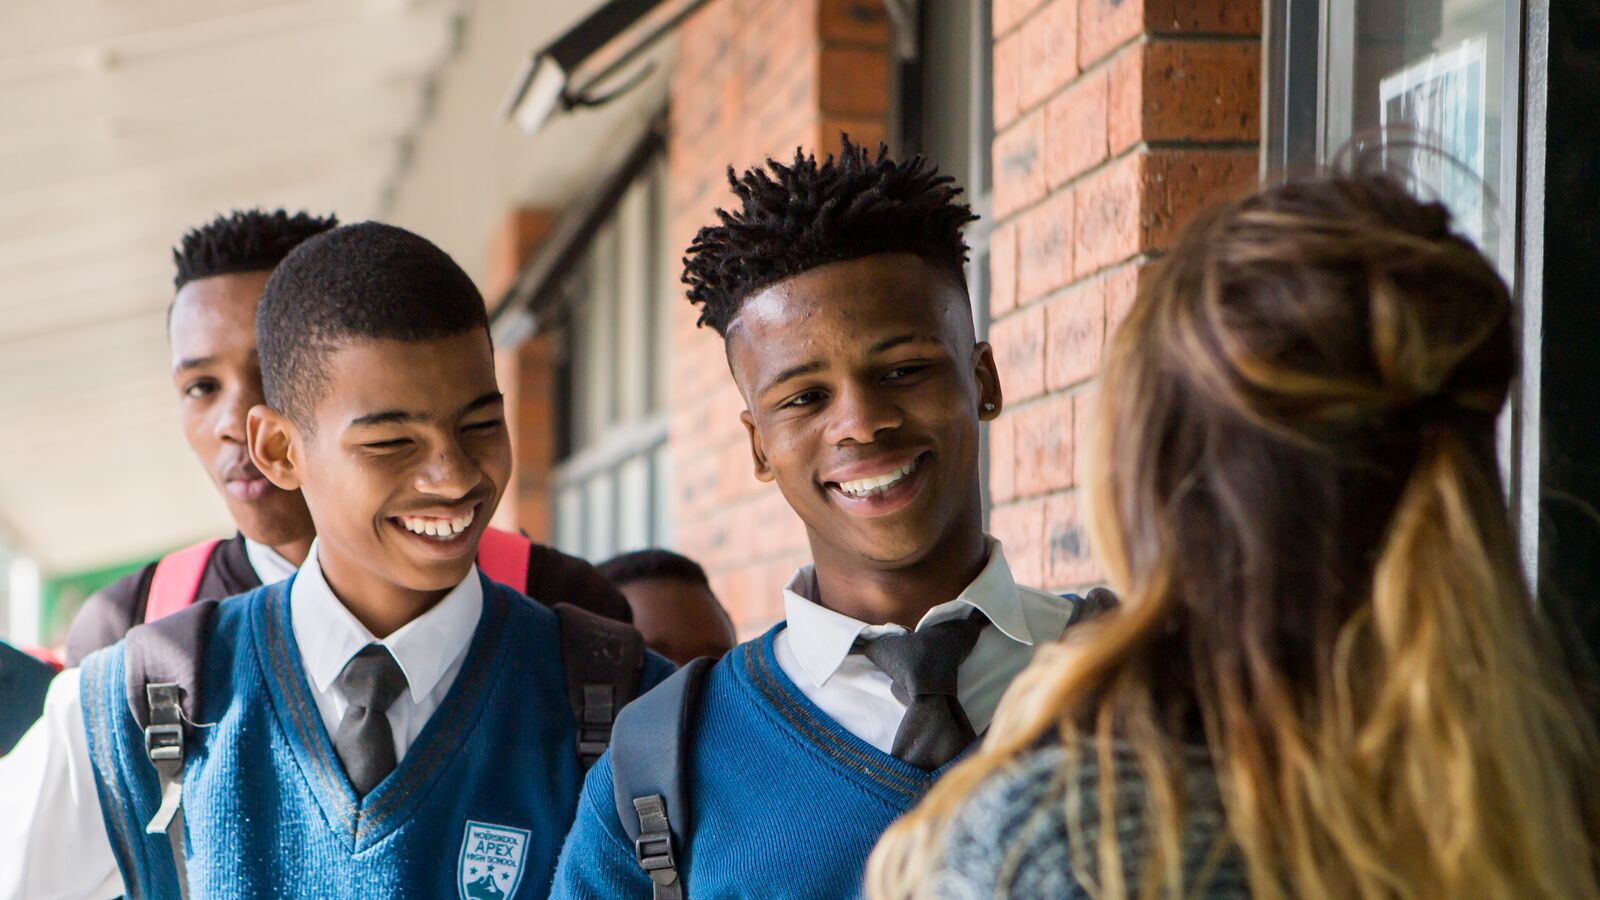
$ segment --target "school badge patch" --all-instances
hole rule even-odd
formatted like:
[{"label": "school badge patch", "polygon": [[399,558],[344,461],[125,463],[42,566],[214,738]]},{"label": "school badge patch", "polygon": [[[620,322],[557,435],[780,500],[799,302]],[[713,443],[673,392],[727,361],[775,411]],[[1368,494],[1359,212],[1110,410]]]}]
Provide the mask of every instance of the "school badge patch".
[{"label": "school badge patch", "polygon": [[466,824],[458,866],[458,884],[462,900],[504,900],[514,895],[520,882],[530,831],[468,820]]}]

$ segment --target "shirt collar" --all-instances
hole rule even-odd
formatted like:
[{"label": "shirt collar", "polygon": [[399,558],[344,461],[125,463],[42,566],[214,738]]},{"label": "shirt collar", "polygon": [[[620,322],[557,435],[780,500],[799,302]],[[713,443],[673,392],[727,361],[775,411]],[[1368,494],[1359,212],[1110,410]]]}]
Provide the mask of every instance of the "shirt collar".
[{"label": "shirt collar", "polygon": [[[787,637],[802,668],[818,687],[826,683],[848,656],[858,637],[871,638],[906,631],[899,625],[871,625],[816,603],[817,590],[814,566],[802,566],[785,586],[784,595]],[[1023,645],[1032,646],[1035,640],[1025,618],[1022,601],[999,541],[987,536],[988,560],[976,578],[955,598],[932,608],[918,621],[917,630],[970,613],[971,608],[982,612],[1003,635]]]},{"label": "shirt collar", "polygon": [[246,537],[243,541],[248,562],[262,584],[269,585],[284,581],[296,573],[297,567],[274,549]]},{"label": "shirt collar", "polygon": [[305,564],[301,567],[291,590],[291,617],[294,632],[309,679],[317,692],[326,692],[351,658],[365,646],[376,641],[388,648],[404,673],[413,702],[429,695],[452,664],[465,653],[481,616],[483,601],[482,585],[475,565],[465,579],[434,606],[381,641],[374,637],[336,597],[319,567],[317,542],[313,542]]}]

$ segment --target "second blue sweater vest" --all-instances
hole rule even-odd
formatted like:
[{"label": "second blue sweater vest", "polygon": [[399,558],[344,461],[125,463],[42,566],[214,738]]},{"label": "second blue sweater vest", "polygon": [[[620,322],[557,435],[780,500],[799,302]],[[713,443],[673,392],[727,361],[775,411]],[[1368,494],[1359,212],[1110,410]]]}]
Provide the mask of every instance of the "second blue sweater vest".
[{"label": "second blue sweater vest", "polygon": [[[485,578],[483,613],[455,683],[393,772],[367,796],[358,798],[342,769],[310,692],[289,620],[289,583],[260,589],[220,604],[201,669],[203,727],[191,730],[183,790],[191,896],[198,898],[294,897],[537,898],[546,896],[563,835],[573,819],[581,778],[573,719],[566,698],[556,615]],[[126,705],[121,644],[91,656],[83,665],[82,698],[90,754],[106,824],[130,897],[177,897],[175,875],[165,834],[145,835],[143,827],[158,806],[156,773],[143,754],[142,736]],[[670,669],[659,658],[647,657],[644,685],[654,685]]]},{"label": "second blue sweater vest", "polygon": [[[692,839],[679,856],[689,900],[754,897],[835,900],[859,895],[867,857],[882,832],[921,798],[944,769],[929,773],[886,754],[843,728],[807,698],[777,664],[772,647],[781,624],[762,637],[736,647],[708,673],[690,741],[685,773]],[[583,790],[577,820],[563,850],[552,897],[574,900],[649,900],[653,891],[616,816],[609,753],[591,770]]]}]

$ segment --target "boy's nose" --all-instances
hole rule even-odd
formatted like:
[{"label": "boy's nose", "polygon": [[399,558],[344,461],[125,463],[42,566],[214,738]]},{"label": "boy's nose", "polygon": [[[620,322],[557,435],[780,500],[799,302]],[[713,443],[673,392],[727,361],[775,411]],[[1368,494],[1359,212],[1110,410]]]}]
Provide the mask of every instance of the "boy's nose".
[{"label": "boy's nose", "polygon": [[839,394],[832,409],[833,419],[829,424],[828,435],[830,443],[838,444],[848,441],[859,443],[871,443],[882,432],[900,425],[903,418],[899,407],[877,392],[863,389],[846,389]]},{"label": "boy's nose", "polygon": [[439,449],[418,472],[415,485],[419,491],[426,494],[457,499],[465,496],[476,487],[481,479],[480,469],[471,458],[458,446],[453,445]]},{"label": "boy's nose", "polygon": [[216,438],[225,442],[244,444],[246,440],[246,425],[248,412],[252,404],[246,403],[241,397],[230,397],[220,404],[213,425],[213,433]]}]

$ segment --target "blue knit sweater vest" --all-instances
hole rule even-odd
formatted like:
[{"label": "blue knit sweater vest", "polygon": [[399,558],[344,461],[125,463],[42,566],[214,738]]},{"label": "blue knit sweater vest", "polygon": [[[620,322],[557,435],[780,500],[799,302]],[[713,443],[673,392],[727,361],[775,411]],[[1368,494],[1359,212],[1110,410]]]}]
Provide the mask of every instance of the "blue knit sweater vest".
[{"label": "blue knit sweater vest", "polygon": [[[215,724],[191,731],[183,789],[191,896],[198,898],[292,897],[537,898],[546,896],[563,836],[574,816],[582,776],[575,750],[575,725],[566,699],[557,618],[550,610],[484,578],[483,613],[456,681],[394,771],[366,797],[357,797],[338,761],[305,677],[289,618],[289,581],[221,603],[202,664],[202,721]],[[120,644],[90,657],[83,665],[82,698],[89,747],[106,826],[131,898],[178,896],[166,835],[146,835],[143,828],[158,806],[157,778],[125,700],[123,648]],[[671,668],[649,658],[644,683],[652,686]]]},{"label": "blue knit sweater vest", "polygon": [[[805,696],[776,663],[772,644],[781,624],[760,638],[737,647],[709,672],[691,737],[686,775],[693,837],[678,856],[689,900],[721,898],[848,898],[860,894],[866,859],[881,833],[920,799],[944,769],[930,773],[889,756],[837,724]],[[616,817],[609,755],[599,761],[586,780],[576,822],[562,852],[552,897],[603,900],[651,897],[652,890]]]}]

